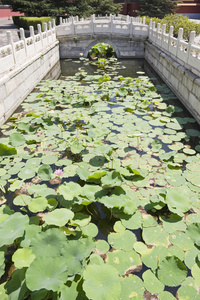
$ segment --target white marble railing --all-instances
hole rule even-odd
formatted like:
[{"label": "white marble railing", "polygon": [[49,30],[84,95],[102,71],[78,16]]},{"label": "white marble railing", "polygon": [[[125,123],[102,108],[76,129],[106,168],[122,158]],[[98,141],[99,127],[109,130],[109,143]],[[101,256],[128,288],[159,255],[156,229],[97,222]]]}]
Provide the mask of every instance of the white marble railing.
[{"label": "white marble railing", "polygon": [[123,15],[116,16],[112,15],[104,17],[96,17],[93,14],[90,19],[80,19],[76,16],[77,17],[71,17],[67,19],[60,18],[60,25],[56,27],[56,31],[57,35],[68,35],[101,34],[120,35],[133,37],[131,36],[148,36],[148,25],[145,24],[145,18],[135,18],[127,16],[121,16]]},{"label": "white marble railing", "polygon": [[183,30],[181,27],[179,30],[178,36],[176,39],[173,35],[173,26],[170,27],[169,33],[166,33],[166,25],[164,24],[161,29],[159,22],[156,29],[155,22],[150,21],[149,28],[149,39],[152,43],[171,55],[179,62],[182,61],[185,66],[190,68],[190,70],[197,74],[200,74],[200,46],[195,44],[194,45],[195,35],[195,31],[191,31],[189,40],[187,43],[183,38]]},{"label": "white marble railing", "polygon": [[50,21],[48,30],[46,25],[48,24],[44,23],[44,32],[42,32],[40,23],[37,27],[38,32],[35,36],[33,26],[30,26],[30,37],[25,38],[24,29],[20,27],[20,40],[13,43],[11,31],[7,31],[7,35],[8,45],[4,46],[0,48],[0,75],[12,69],[16,65],[20,64],[26,59],[35,55],[53,43],[56,39],[56,34],[55,21],[53,21],[53,27]]}]

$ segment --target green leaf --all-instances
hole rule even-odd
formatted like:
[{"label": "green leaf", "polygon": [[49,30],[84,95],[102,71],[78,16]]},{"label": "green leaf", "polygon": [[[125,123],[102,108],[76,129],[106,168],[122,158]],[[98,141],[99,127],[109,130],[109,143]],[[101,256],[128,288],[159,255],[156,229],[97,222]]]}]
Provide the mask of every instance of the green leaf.
[{"label": "green leaf", "polygon": [[143,228],[143,232],[142,235],[144,240],[146,244],[158,246],[166,246],[167,248],[169,241],[169,236],[167,232],[163,229],[161,225],[156,225],[158,226],[152,227]]},{"label": "green leaf", "polygon": [[61,253],[61,249],[62,249],[64,244],[67,242],[65,234],[60,229],[54,228],[50,228],[52,229],[49,229],[44,232],[40,232],[38,233],[31,239],[30,248],[32,251],[36,256],[36,257],[40,256],[47,257],[45,256],[54,257],[59,257]]},{"label": "green leaf", "polygon": [[187,212],[190,209],[191,205],[189,197],[183,193],[182,194],[179,190],[172,188],[168,190],[166,196],[166,202],[170,210],[175,213],[182,217],[186,211]]},{"label": "green leaf", "polygon": [[93,264],[87,266],[83,274],[84,281],[83,284],[83,290],[85,291],[86,295],[89,299],[102,300],[108,300],[112,299],[115,300],[119,299],[120,294],[121,290],[121,286],[119,277],[118,272],[114,267],[104,264],[102,265],[97,265]]},{"label": "green leaf", "polygon": [[24,232],[25,229],[29,222],[29,220],[28,216],[25,215],[25,216],[20,213],[17,212],[9,217],[8,219],[1,223],[0,224],[0,247],[4,245],[9,245],[13,243],[15,239],[23,236]]},{"label": "green leaf", "polygon": [[14,270],[11,276],[11,278],[5,285],[5,289],[7,293],[9,296],[9,300],[14,300],[16,299],[21,300],[26,299],[29,294],[29,290],[28,289],[25,282],[25,276],[26,268],[22,268],[24,269],[20,269]]},{"label": "green leaf", "polygon": [[136,237],[131,231],[127,230],[124,231],[119,233],[110,233],[108,236],[108,241],[111,246],[115,249],[120,249],[125,251],[129,251],[133,250],[133,246],[136,241]]},{"label": "green leaf", "polygon": [[48,204],[48,202],[46,198],[44,197],[35,197],[37,198],[32,198],[32,200],[28,206],[29,210],[34,213],[41,212],[45,210]]},{"label": "green leaf", "polygon": [[58,208],[60,209],[55,209],[54,211],[49,213],[45,215],[44,220],[48,225],[55,225],[61,227],[65,225],[68,221],[74,217],[74,213],[71,211],[65,208]]},{"label": "green leaf", "polygon": [[178,290],[178,299],[181,300],[190,300],[190,299],[194,300],[198,300],[200,299],[200,295],[198,291],[193,287],[189,286],[181,286]]},{"label": "green leaf", "polygon": [[187,268],[177,257],[173,256],[169,257],[166,257],[160,264],[157,272],[159,280],[164,284],[168,286],[176,286],[180,285],[182,281],[186,278],[187,274]]},{"label": "green leaf", "polygon": [[115,250],[117,251],[109,252],[107,254],[107,264],[111,265],[117,269],[121,277],[122,276],[125,274],[127,274],[138,271],[139,270],[142,268],[142,263],[140,257],[140,255],[133,250],[125,253],[124,251],[120,250]]},{"label": "green leaf", "polygon": [[153,294],[160,293],[164,290],[164,284],[158,280],[158,278],[153,274],[151,270],[148,270],[143,273],[142,277],[144,281],[144,285],[147,290],[151,293]]},{"label": "green leaf", "polygon": [[29,267],[31,263],[32,263],[35,258],[35,256],[30,249],[26,248],[21,248],[23,249],[17,249],[17,251],[13,254],[12,259],[15,265],[15,267],[20,269],[24,267]]},{"label": "green leaf", "polygon": [[26,141],[23,135],[19,133],[15,132],[16,133],[12,133],[9,138],[9,140],[11,144],[13,147],[17,147],[24,144]]},{"label": "green leaf", "polygon": [[188,235],[194,242],[197,246],[200,246],[200,223],[194,223],[190,225],[189,225],[186,230],[187,237]]},{"label": "green leaf", "polygon": [[68,275],[66,262],[60,257],[37,257],[32,263],[28,269],[26,273],[26,283],[28,288],[32,291],[43,289],[56,291],[60,288],[61,284],[65,283],[67,280]]},{"label": "green leaf", "polygon": [[7,146],[7,145],[0,143],[0,156],[8,156],[17,154],[17,150],[15,148]]},{"label": "green leaf", "polygon": [[139,300],[143,299],[144,290],[144,284],[143,282],[138,276],[130,274],[128,277],[120,277],[121,289],[121,293],[119,298],[117,299],[130,299]]},{"label": "green leaf", "polygon": [[51,167],[48,165],[43,164],[43,165],[40,166],[38,170],[38,175],[42,180],[47,181],[51,179],[51,176],[53,172]]},{"label": "green leaf", "polygon": [[82,268],[82,262],[88,255],[89,257],[90,252],[84,244],[79,241],[73,240],[67,243],[66,242],[64,246],[61,250],[62,255],[64,256],[64,260],[66,264],[68,267],[68,273],[71,277],[72,276],[81,272]]}]

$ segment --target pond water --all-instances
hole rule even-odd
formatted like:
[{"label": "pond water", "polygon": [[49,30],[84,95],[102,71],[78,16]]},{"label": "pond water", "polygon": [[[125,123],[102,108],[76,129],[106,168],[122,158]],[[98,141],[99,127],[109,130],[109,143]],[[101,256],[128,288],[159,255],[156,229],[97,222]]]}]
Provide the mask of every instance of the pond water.
[{"label": "pond water", "polygon": [[[16,298],[27,299],[34,296],[38,299],[92,299],[96,300],[157,299],[200,299],[199,289],[200,281],[199,249],[200,245],[200,176],[200,134],[199,127],[194,118],[190,115],[171,91],[144,60],[130,60],[102,62],[104,67],[98,69],[86,59],[74,61],[69,60],[61,61],[62,76],[57,80],[42,81],[23,103],[21,107],[1,129],[0,146],[0,204],[0,274],[1,278],[0,293]],[[11,278],[10,273],[15,268]]]}]

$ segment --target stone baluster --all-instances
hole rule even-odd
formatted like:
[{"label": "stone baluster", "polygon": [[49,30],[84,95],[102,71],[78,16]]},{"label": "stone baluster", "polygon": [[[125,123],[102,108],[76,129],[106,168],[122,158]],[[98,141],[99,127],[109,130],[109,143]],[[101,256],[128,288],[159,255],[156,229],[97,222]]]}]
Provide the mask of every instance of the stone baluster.
[{"label": "stone baluster", "polygon": [[52,20],[52,28],[55,28],[56,26],[56,22],[54,18]]},{"label": "stone baluster", "polygon": [[53,35],[52,28],[52,24],[50,20],[48,23],[48,28],[49,30],[48,35],[49,35],[52,42],[53,38],[52,33]]},{"label": "stone baluster", "polygon": [[41,24],[37,24],[37,29],[39,36],[40,34],[40,39],[42,47],[43,47],[43,37],[42,33]]},{"label": "stone baluster", "polygon": [[60,25],[62,25],[63,21],[63,19],[64,18],[60,17],[59,20]]},{"label": "stone baluster", "polygon": [[180,41],[184,40],[183,39],[183,28],[179,28],[178,36],[176,46],[176,57],[178,54],[179,49],[180,45],[179,47]]},{"label": "stone baluster", "polygon": [[110,15],[110,28],[111,36],[114,32],[114,25],[113,21],[114,19],[114,15]]},{"label": "stone baluster", "polygon": [[144,26],[146,23],[146,17],[143,17],[143,22],[142,22]]},{"label": "stone baluster", "polygon": [[22,28],[20,28],[20,39],[23,40],[24,44],[24,45],[26,56],[28,55],[27,46],[25,35],[24,29]]},{"label": "stone baluster", "polygon": [[29,26],[30,36],[32,38],[34,46],[35,51],[36,51],[35,38],[34,31],[34,27],[33,26]]},{"label": "stone baluster", "polygon": [[74,17],[72,15],[71,20],[71,34],[75,34],[76,33],[74,21]]},{"label": "stone baluster", "polygon": [[192,54],[191,52],[191,48],[194,43],[195,38],[196,34],[196,32],[195,31],[191,31],[190,34],[188,45],[187,54],[187,58],[186,62],[188,63],[189,59]]},{"label": "stone baluster", "polygon": [[47,24],[45,21],[43,25],[44,27],[44,29],[45,37],[47,41],[47,44],[49,40],[48,35],[47,28]]},{"label": "stone baluster", "polygon": [[79,17],[77,16],[74,17],[75,22],[78,22],[79,21]]},{"label": "stone baluster", "polygon": [[16,63],[16,54],[14,45],[12,37],[12,35],[11,31],[7,31],[7,40],[9,45],[10,43],[12,50],[12,52],[14,63]]},{"label": "stone baluster", "polygon": [[161,45],[163,48],[167,48],[165,46],[166,40],[165,42],[166,28],[166,24],[163,24],[162,29],[162,35],[161,40],[162,38]]},{"label": "stone baluster", "polygon": [[168,36],[168,49],[167,49],[169,52],[171,45],[171,37],[173,37],[173,34],[174,26],[170,26],[170,28]]},{"label": "stone baluster", "polygon": [[93,34],[95,32],[95,28],[94,30],[95,26],[94,22],[95,20],[95,14],[91,15],[90,21],[91,31]]}]

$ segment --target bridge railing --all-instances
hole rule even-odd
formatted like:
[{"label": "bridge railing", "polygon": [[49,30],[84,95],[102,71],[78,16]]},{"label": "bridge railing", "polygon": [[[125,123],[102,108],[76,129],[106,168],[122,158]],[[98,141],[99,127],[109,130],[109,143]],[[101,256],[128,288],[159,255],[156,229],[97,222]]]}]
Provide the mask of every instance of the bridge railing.
[{"label": "bridge railing", "polygon": [[76,35],[80,34],[84,35],[91,34],[105,34],[129,36],[131,37],[134,35],[148,37],[148,25],[145,24],[145,18],[135,18],[127,16],[122,16],[124,17],[112,15],[104,17],[96,17],[93,14],[90,19],[80,19],[76,16],[77,17],[71,17],[67,19],[60,18],[60,25],[56,27],[56,31],[58,35]]},{"label": "bridge railing", "polygon": [[161,27],[159,23],[155,27],[155,22],[150,21],[149,28],[149,40],[155,45],[162,49],[166,53],[171,55],[175,58],[177,62],[180,62],[188,68],[195,74],[199,75],[200,71],[200,46],[194,43],[196,32],[191,30],[189,41],[188,42],[183,39],[183,28],[179,28],[178,36],[176,39],[173,35],[173,26],[171,26],[169,31],[170,32],[166,33],[166,26],[165,24]]},{"label": "bridge railing", "polygon": [[34,34],[34,30],[33,26],[30,26],[30,37],[25,38],[24,28],[20,28],[20,40],[13,43],[11,31],[7,31],[7,35],[8,45],[4,46],[0,48],[0,75],[8,71],[12,70],[12,68],[18,64],[20,64],[25,60],[35,55],[48,46],[52,44],[52,42],[56,41],[56,33],[55,22],[53,22],[53,26],[49,21],[48,28],[46,22],[44,25],[44,32],[42,32],[40,23],[37,26],[37,34]]}]

